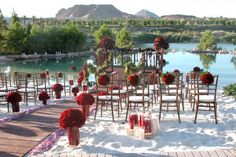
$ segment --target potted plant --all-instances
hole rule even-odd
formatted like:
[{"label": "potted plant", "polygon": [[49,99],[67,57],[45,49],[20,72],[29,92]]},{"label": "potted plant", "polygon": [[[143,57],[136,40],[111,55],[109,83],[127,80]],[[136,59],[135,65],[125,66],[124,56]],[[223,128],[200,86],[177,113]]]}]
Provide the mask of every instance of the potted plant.
[{"label": "potted plant", "polygon": [[92,97],[94,96],[88,93],[81,93],[81,95],[80,93],[78,97],[77,95],[76,101],[77,99],[77,104],[82,106],[82,112],[86,118],[87,117],[89,116],[90,105],[92,105],[95,101],[94,97]]},{"label": "potted plant", "polygon": [[20,108],[19,106],[19,102],[23,100],[22,99],[21,95],[17,92],[12,92],[8,94],[7,97],[7,102],[10,102],[12,105],[12,112],[19,112]]},{"label": "potted plant", "polygon": [[56,99],[60,99],[61,97],[61,91],[63,90],[63,86],[61,84],[57,83],[53,85],[52,88],[55,93],[56,97]]},{"label": "potted plant", "polygon": [[40,101],[42,101],[45,106],[47,104],[47,100],[51,98],[50,97],[46,91],[42,91],[39,93],[39,97],[38,97]]}]

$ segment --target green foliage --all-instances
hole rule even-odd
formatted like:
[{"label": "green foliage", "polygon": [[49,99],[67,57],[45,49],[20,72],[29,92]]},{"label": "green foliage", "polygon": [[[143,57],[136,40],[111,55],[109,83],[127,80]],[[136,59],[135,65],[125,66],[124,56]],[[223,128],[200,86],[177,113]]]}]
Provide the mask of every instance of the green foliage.
[{"label": "green foliage", "polygon": [[228,33],[228,34],[222,37],[222,38],[224,42],[228,42],[232,43],[236,45],[236,33]]},{"label": "green foliage", "polygon": [[200,42],[198,46],[199,50],[203,50],[212,49],[210,50],[216,49],[216,43],[217,45],[215,37],[213,36],[212,31],[208,30],[206,30],[206,31],[202,33],[202,38],[201,36]]},{"label": "green foliage", "polygon": [[235,99],[236,101],[236,84],[230,84],[230,85],[223,87],[223,94],[226,96],[233,96]]},{"label": "green foliage", "polygon": [[201,61],[204,68],[208,70],[211,64],[214,64],[212,63],[216,62],[216,55],[214,54],[200,54],[200,61]]},{"label": "green foliage", "polygon": [[94,33],[95,40],[97,44],[98,44],[103,37],[107,36],[113,38],[114,35],[113,34],[111,30],[109,29],[107,25],[103,24],[104,25],[100,25],[102,26],[96,31]]},{"label": "green foliage", "polygon": [[132,34],[132,40],[135,42],[149,43],[153,42],[157,35],[156,34],[148,33],[134,33],[136,34]]},{"label": "green foliage", "polygon": [[232,62],[236,70],[236,56],[233,56],[231,59],[231,64]]},{"label": "green foliage", "polygon": [[124,28],[122,29],[117,33],[116,38],[116,47],[121,48],[132,48],[132,43],[131,36],[130,32],[129,32]]},{"label": "green foliage", "polygon": [[17,21],[15,22],[10,24],[7,31],[6,30],[5,39],[5,46],[7,50],[8,51],[14,54],[20,54],[25,50],[26,44],[27,32],[25,27],[21,25],[21,23]]},{"label": "green foliage", "polygon": [[1,12],[1,8],[0,11],[0,52],[3,51],[4,47],[3,44],[4,46],[4,32],[5,28],[3,16]]}]

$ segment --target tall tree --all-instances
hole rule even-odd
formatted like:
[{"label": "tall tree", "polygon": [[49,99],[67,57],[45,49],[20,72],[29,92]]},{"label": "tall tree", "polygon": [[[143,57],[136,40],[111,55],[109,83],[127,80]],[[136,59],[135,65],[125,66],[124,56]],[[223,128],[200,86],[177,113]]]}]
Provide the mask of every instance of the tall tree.
[{"label": "tall tree", "polygon": [[129,32],[124,28],[122,29],[117,33],[116,38],[116,47],[121,48],[131,48],[132,46],[132,41],[130,32]]},{"label": "tall tree", "polygon": [[200,38],[200,42],[198,46],[199,50],[216,49],[216,43],[217,45],[215,37],[213,36],[212,31],[208,30],[206,30],[206,31],[202,33],[202,37]]},{"label": "tall tree", "polygon": [[98,30],[94,32],[94,35],[97,45],[103,37],[107,36],[113,38],[114,35],[111,30],[110,30],[106,24],[103,24],[103,26],[102,24]]},{"label": "tall tree", "polygon": [[0,8],[0,52],[2,52],[4,48],[4,32],[5,28],[4,19]]}]

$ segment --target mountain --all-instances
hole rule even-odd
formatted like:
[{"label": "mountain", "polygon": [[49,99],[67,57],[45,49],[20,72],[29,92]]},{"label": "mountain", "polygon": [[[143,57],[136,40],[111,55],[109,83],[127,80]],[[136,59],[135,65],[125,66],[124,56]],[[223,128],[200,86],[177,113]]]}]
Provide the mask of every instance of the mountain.
[{"label": "mountain", "polygon": [[134,15],[140,17],[145,18],[159,18],[156,14],[147,10],[141,9],[143,10],[141,10]]},{"label": "mountain", "polygon": [[93,4],[89,5],[76,5],[67,9],[64,8],[60,10],[59,11],[56,15],[56,18],[59,19],[84,19],[82,20],[90,19],[97,20],[101,19],[120,18],[132,17],[134,16],[123,12],[122,12],[116,8],[112,5],[100,5]]},{"label": "mountain", "polygon": [[196,19],[197,17],[196,16],[188,15],[174,14],[172,15],[167,15],[161,16],[161,18],[166,19],[174,20],[179,19]]}]

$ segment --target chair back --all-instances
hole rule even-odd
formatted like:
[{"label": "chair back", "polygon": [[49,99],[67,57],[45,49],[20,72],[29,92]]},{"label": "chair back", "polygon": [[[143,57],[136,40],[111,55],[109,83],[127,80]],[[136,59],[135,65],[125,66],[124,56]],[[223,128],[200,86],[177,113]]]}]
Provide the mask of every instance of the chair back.
[{"label": "chair back", "polygon": [[7,77],[6,73],[0,73],[0,88],[1,88],[5,87],[6,89],[6,91],[8,91],[7,87],[8,89],[8,84]]}]

